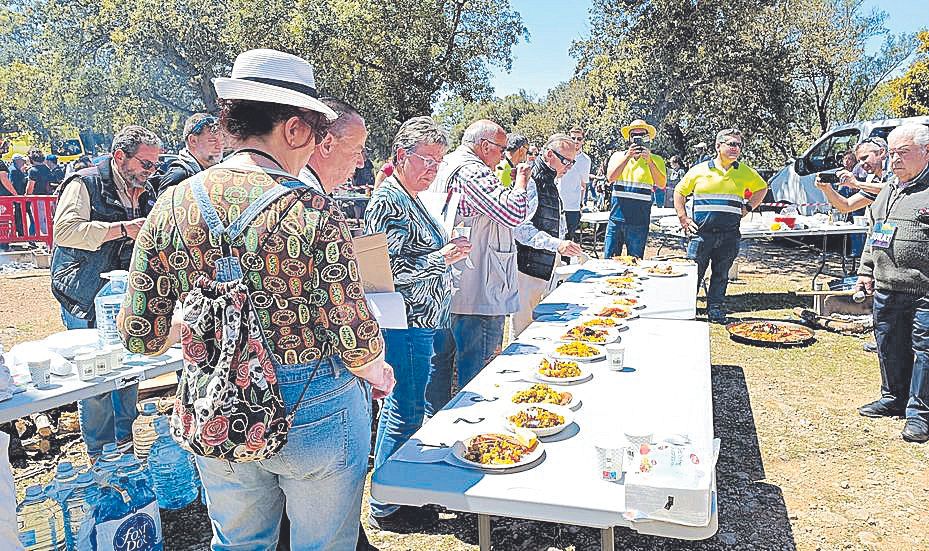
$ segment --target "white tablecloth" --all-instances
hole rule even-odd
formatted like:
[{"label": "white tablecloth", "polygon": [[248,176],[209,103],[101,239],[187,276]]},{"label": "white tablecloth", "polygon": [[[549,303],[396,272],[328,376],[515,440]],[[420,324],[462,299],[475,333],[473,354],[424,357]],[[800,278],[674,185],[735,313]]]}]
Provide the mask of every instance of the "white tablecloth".
[{"label": "white tablecloth", "polygon": [[[573,426],[544,442],[546,458],[534,468],[519,473],[489,474],[445,461],[446,449],[422,448],[418,444],[449,444],[475,434],[503,429],[503,413],[513,392],[534,383],[530,371],[567,327],[563,322],[534,322],[507,351],[492,362],[443,409],[432,418],[398,452],[372,475],[372,495],[385,502],[411,505],[438,504],[454,510],[598,527],[627,526],[640,532],[684,539],[709,538],[717,529],[714,479],[707,491],[706,510],[710,523],[697,527],[661,521],[630,521],[622,514],[626,511],[624,485],[600,480],[593,442],[602,433],[620,434],[634,426],[657,434],[686,434],[697,447],[713,449],[713,426],[708,325],[702,322],[643,318],[628,321],[628,329],[620,334],[626,349],[626,371],[609,371],[603,361],[591,363],[593,377],[585,383],[564,387],[582,401]],[[644,282],[648,293],[655,297],[655,310],[661,310],[661,297],[671,298],[658,287],[672,281],[653,278]],[[594,284],[584,283],[577,288],[558,288],[564,298]],[[687,296],[695,294],[695,280],[687,276]]]}]

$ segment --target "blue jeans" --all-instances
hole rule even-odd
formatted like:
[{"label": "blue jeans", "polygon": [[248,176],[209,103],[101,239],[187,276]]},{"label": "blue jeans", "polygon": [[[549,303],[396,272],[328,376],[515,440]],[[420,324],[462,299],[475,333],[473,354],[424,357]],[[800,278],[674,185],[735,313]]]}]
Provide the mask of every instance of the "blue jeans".
[{"label": "blue jeans", "polygon": [[878,291],[874,292],[873,305],[874,329],[881,372],[881,400],[894,407],[906,407],[906,418],[920,417],[929,423],[929,298],[897,292]]},{"label": "blue jeans", "polygon": [[[132,436],[132,424],[137,415],[138,384],[78,401],[78,410],[81,432],[89,455],[93,457],[101,455],[103,446],[108,443],[129,441]],[[83,329],[92,326],[88,321],[74,316],[62,308],[61,317],[66,329]]]},{"label": "blue jeans", "polygon": [[[422,328],[410,328],[405,330],[387,329],[382,330],[385,341],[385,361],[393,367],[396,384],[391,394],[384,399],[379,418],[374,453],[374,469],[378,468],[412,436],[423,424],[425,412],[425,392],[429,380],[435,330]],[[371,498],[371,511],[374,516],[385,516],[395,511],[398,506],[381,503]]]},{"label": "blue jeans", "polygon": [[493,316],[457,314],[451,314],[452,329],[456,346],[456,360],[458,389],[462,388],[472,380],[499,352],[502,347],[505,315]]},{"label": "blue jeans", "polygon": [[665,207],[666,188],[659,188],[655,187],[653,193],[653,204],[658,207]]},{"label": "blue jeans", "polygon": [[723,309],[728,283],[728,273],[738,255],[741,237],[738,230],[716,232],[706,231],[694,236],[688,244],[687,257],[697,262],[697,281],[698,289],[702,282],[708,267],[712,262],[712,270],[710,278],[710,283],[707,293],[707,310]]},{"label": "blue jeans", "polygon": [[425,395],[426,401],[424,414],[430,417],[443,408],[451,399],[451,381],[456,352],[453,331],[449,328],[435,330],[433,345],[434,352],[430,364],[430,372]]},{"label": "blue jeans", "polygon": [[621,213],[619,199],[614,196],[611,201],[611,213],[605,235],[604,258],[621,255],[624,244],[628,255],[640,258],[644,257],[649,228],[647,220],[644,224],[628,224]]},{"label": "blue jeans", "polygon": [[[267,460],[244,463],[237,463],[202,457],[196,458],[213,530],[211,547],[214,551],[267,550],[276,548],[286,496],[286,511],[290,521],[290,548],[294,551],[324,550],[350,551],[355,549],[358,533],[361,501],[370,443],[370,391],[367,384],[350,373],[338,358],[324,358],[299,405],[286,444],[278,454]],[[289,412],[293,408],[317,362],[275,367],[283,398]]]},{"label": "blue jeans", "polygon": [[451,316],[451,330],[437,330],[434,342],[434,356],[432,362],[429,382],[426,394],[427,402],[426,409],[427,415],[432,415],[450,401],[451,391],[451,376],[453,369],[457,368],[457,382],[459,390],[469,382],[489,363],[502,347],[505,315],[491,316],[471,314],[453,314]]}]

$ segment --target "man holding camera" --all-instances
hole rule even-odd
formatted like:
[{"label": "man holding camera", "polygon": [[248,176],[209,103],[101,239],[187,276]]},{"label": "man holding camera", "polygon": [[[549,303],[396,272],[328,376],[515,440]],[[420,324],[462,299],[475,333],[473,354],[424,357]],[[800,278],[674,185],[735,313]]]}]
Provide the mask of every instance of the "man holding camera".
[{"label": "man holding camera", "polygon": [[[713,323],[725,323],[727,318],[724,308],[725,297],[728,283],[728,273],[739,251],[741,218],[763,201],[767,184],[755,170],[738,160],[742,153],[744,143],[741,131],[735,128],[718,131],[716,138],[717,157],[693,167],[685,174],[674,190],[674,207],[685,233],[695,234],[687,248],[688,257],[696,261],[698,286],[702,282],[707,269],[712,261],[712,270],[707,296],[707,319]],[[692,194],[693,198],[692,212],[688,213],[685,207],[686,197]]]},{"label": "man holding camera", "polygon": [[895,179],[881,190],[870,209],[872,228],[860,265],[857,289],[873,296],[874,329],[881,372],[881,398],[858,409],[859,413],[866,417],[905,416],[906,422],[901,435],[904,440],[911,442],[929,442],[929,254],[929,154],[929,128],[912,122],[898,127],[888,135],[890,163]]},{"label": "man holding camera", "polygon": [[607,168],[606,176],[612,187],[611,213],[606,231],[604,257],[609,258],[621,254],[624,244],[628,255],[642,258],[645,252],[654,186],[664,190],[666,183],[666,171],[664,159],[650,152],[651,143],[656,134],[656,128],[639,118],[621,129],[622,136],[630,143],[627,151],[618,151],[611,156]]},{"label": "man holding camera", "polygon": [[[886,168],[887,150],[887,142],[879,137],[871,137],[861,141],[855,147],[854,151],[860,167],[868,174],[864,180],[858,180],[853,172],[842,169],[833,174],[829,173],[821,173],[817,175],[816,185],[824,194],[828,202],[835,208],[841,212],[846,213],[862,209],[870,205],[887,182],[893,177],[893,173]],[[859,191],[848,197],[844,196],[834,188],[832,184],[837,184]]]}]

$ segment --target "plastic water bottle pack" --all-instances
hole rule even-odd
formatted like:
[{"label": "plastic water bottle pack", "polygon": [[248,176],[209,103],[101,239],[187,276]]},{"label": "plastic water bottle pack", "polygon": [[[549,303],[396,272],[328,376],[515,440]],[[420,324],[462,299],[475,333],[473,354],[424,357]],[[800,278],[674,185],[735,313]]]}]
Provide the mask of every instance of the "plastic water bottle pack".
[{"label": "plastic water bottle pack", "polygon": [[24,499],[17,507],[17,523],[20,542],[27,551],[59,551],[65,549],[64,521],[62,509],[55,500],[47,496],[39,485],[28,486]]},{"label": "plastic water bottle pack", "polygon": [[148,462],[159,507],[164,509],[173,510],[182,508],[190,504],[198,497],[199,481],[192,454],[180,447],[171,437],[168,419],[164,416],[160,416],[155,419],[154,424],[157,437],[150,450],[148,458]]},{"label": "plastic water bottle pack", "polygon": [[126,292],[128,277],[128,272],[124,270],[116,270],[100,274],[102,278],[109,280],[97,294],[94,300],[99,346],[102,351],[106,346],[122,343],[116,325],[116,318],[120,310]]}]

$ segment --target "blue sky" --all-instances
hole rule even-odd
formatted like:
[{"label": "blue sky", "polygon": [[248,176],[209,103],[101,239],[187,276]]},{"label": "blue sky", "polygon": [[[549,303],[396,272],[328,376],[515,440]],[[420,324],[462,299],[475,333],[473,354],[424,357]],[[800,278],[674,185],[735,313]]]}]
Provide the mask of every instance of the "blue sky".
[{"label": "blue sky", "polygon": [[[508,74],[501,70],[494,71],[492,83],[499,97],[524,89],[541,97],[553,86],[570,78],[573,74],[575,62],[567,53],[572,41],[585,38],[589,33],[588,12],[590,0],[565,1],[561,0],[511,0],[512,6],[520,12],[530,33],[530,41],[517,44],[513,50],[513,70]],[[864,0],[865,10],[880,8],[888,13],[886,25],[893,32],[914,32],[924,27],[929,27],[929,0]]]}]

